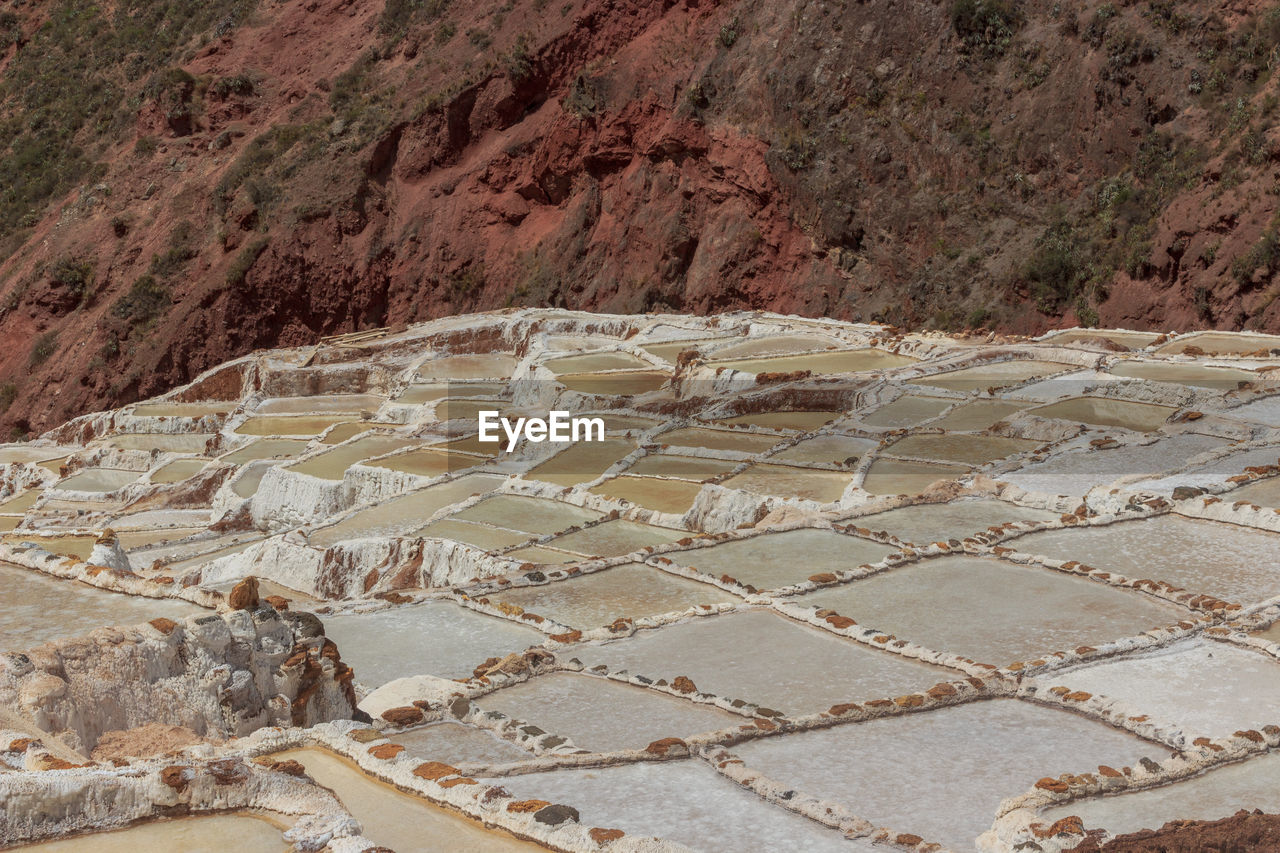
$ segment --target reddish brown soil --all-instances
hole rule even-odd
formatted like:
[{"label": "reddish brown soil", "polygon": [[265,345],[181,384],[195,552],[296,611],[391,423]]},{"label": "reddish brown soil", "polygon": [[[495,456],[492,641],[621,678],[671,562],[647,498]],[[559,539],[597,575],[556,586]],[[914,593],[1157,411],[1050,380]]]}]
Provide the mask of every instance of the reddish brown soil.
[{"label": "reddish brown soil", "polygon": [[[1273,76],[1244,79],[1247,62],[1212,76],[1267,4],[1250,0],[1178,2],[1175,24],[1165,2],[1116,3],[1101,26],[1102,3],[1024,2],[1025,20],[999,57],[967,50],[951,27],[951,2],[699,2],[695,0],[527,0],[446,4],[439,19],[415,19],[395,38],[381,28],[382,4],[334,0],[285,0],[259,6],[246,22],[191,49],[182,65],[197,81],[190,126],[174,127],[155,103],[142,98],[135,127],[94,154],[106,165],[101,182],[66,194],[9,242],[18,249],[0,261],[0,385],[14,383],[0,433],[44,430],[73,415],[161,392],[230,357],[261,347],[309,343],[322,335],[513,305],[544,305],[617,311],[761,309],[920,326],[990,325],[1005,331],[1036,332],[1084,319],[1139,328],[1280,328],[1275,263],[1233,271],[1273,223],[1280,164]],[[1134,262],[1092,260],[1084,292],[1046,299],[1024,270],[1049,227],[1062,219],[1117,247],[1129,233]],[[163,279],[172,299],[154,321],[130,327],[111,310],[174,240],[182,222],[194,257]],[[1149,193],[1168,184],[1161,145],[1188,162],[1153,214],[1098,201],[1115,181]],[[260,134],[288,126],[299,136],[257,174],[218,193]],[[63,257],[92,263],[90,294],[77,302],[49,271]],[[256,92],[217,97],[208,83],[241,72],[256,78]],[[28,36],[61,0],[15,7]],[[361,67],[351,106],[333,106],[347,70]],[[17,47],[0,47],[0,76],[15,59]],[[134,152],[141,136],[158,141],[150,157]]]},{"label": "reddish brown soil", "polygon": [[1280,815],[1242,811],[1233,816],[1215,821],[1171,821],[1158,830],[1146,830],[1117,837],[1103,844],[1091,839],[1072,849],[1074,853],[1270,853],[1280,850]]}]

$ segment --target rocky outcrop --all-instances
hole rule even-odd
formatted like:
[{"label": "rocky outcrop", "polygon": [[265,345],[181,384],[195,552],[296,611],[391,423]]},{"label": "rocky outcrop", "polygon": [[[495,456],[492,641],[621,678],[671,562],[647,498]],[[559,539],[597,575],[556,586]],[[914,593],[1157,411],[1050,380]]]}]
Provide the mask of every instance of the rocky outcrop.
[{"label": "rocky outcrop", "polygon": [[349,717],[354,709],[351,670],[341,661],[335,646],[324,638],[319,620],[306,613],[281,613],[266,605],[255,609],[193,617],[177,622],[161,617],[141,626],[100,628],[87,635],[0,656],[0,706],[23,717],[86,755],[104,732],[130,729],[150,723],[184,726],[200,736],[219,738],[242,736],[266,725],[303,725]]}]

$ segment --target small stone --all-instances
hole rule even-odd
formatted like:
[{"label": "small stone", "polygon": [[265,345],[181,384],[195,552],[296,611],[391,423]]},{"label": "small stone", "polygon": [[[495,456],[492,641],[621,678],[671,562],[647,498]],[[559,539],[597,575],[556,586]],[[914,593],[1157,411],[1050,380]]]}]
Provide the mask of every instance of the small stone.
[{"label": "small stone", "polygon": [[550,805],[550,801],[538,800],[524,800],[511,802],[507,805],[506,810],[513,813],[534,813]]},{"label": "small stone", "polygon": [[255,610],[259,607],[258,584],[257,578],[249,576],[235,584],[227,599],[229,607],[233,610]]},{"label": "small stone", "polygon": [[625,833],[619,829],[610,829],[595,827],[589,831],[589,835],[599,846],[618,839],[624,837]]},{"label": "small stone", "polygon": [[560,804],[546,806],[535,813],[533,818],[538,822],[552,826],[557,826],[568,821],[578,822],[580,817],[578,810],[571,806]]},{"label": "small stone", "polygon": [[415,724],[423,721],[424,715],[421,709],[411,706],[405,706],[388,709],[381,714],[382,719],[395,726],[406,726]]},{"label": "small stone", "polygon": [[681,675],[676,677],[672,683],[672,689],[683,694],[689,694],[697,692],[697,688],[692,680],[686,676]]},{"label": "small stone", "polygon": [[402,745],[393,743],[385,743],[368,748],[368,753],[374,757],[383,760],[389,760],[394,758],[406,749]]}]

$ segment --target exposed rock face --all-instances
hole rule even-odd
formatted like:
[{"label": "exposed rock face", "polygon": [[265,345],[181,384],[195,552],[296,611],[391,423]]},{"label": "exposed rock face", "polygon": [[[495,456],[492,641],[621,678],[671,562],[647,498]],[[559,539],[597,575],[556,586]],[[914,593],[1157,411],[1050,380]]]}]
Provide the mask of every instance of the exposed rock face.
[{"label": "exposed rock face", "polygon": [[1145,830],[1116,837],[1103,844],[1092,838],[1073,848],[1073,853],[1197,853],[1245,851],[1266,851],[1280,849],[1280,815],[1242,811],[1233,816],[1214,821],[1180,820],[1170,821],[1159,829]]},{"label": "exposed rock face", "polygon": [[199,736],[239,737],[265,725],[307,725],[351,716],[354,708],[350,669],[341,662],[335,647],[307,621],[263,606],[255,610],[191,617],[178,623],[165,619],[141,626],[101,628],[87,635],[0,656],[0,703],[86,755],[94,749],[103,733],[155,723],[186,727]]}]

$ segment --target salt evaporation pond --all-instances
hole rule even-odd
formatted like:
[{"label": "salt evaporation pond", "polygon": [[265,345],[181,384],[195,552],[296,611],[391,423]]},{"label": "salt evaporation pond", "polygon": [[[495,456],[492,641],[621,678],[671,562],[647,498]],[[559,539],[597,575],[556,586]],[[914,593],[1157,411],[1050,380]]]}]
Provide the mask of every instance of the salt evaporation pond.
[{"label": "salt evaporation pond", "polygon": [[896,429],[915,426],[935,418],[957,402],[951,399],[911,395],[903,395],[871,412],[859,416],[863,423],[876,427]]},{"label": "salt evaporation pond", "polygon": [[629,371],[610,373],[565,374],[557,378],[568,390],[586,394],[628,396],[644,394],[657,390],[663,386],[671,376],[666,372],[648,370],[650,371]]},{"label": "salt evaporation pond", "polygon": [[1054,362],[1031,360],[1006,360],[935,374],[911,380],[910,384],[927,386],[959,391],[968,391],[1013,385],[1061,372],[1071,366]]},{"label": "salt evaporation pond", "polygon": [[983,557],[953,556],[933,558],[801,597],[797,601],[834,610],[864,625],[928,647],[997,666],[1047,653],[1128,636],[1175,623],[1186,616],[1186,610],[1145,595],[1047,569],[1025,566]]},{"label": "salt evaporation pond", "polygon": [[545,534],[557,532],[598,519],[603,515],[593,510],[551,500],[515,495],[495,495],[478,502],[470,507],[455,514],[454,518],[476,522],[483,522],[532,533]]},{"label": "salt evaporation pond", "polygon": [[870,530],[888,532],[902,541],[925,545],[935,542],[966,538],[994,526],[1010,522],[1046,522],[1055,520],[1058,516],[1046,511],[993,500],[976,500],[971,499],[942,503],[920,504],[851,519],[850,523]]},{"label": "salt evaporation pond", "polygon": [[219,461],[239,465],[254,460],[288,458],[298,456],[306,450],[308,442],[304,440],[294,439],[277,439],[267,438],[254,441],[238,449],[220,457]]},{"label": "salt evaporation pond", "polygon": [[41,489],[29,489],[29,490],[7,500],[0,504],[0,513],[23,513],[32,508],[39,499],[42,493]]},{"label": "salt evaporation pond", "polygon": [[836,351],[752,359],[726,360],[719,358],[710,362],[710,366],[718,369],[735,370],[750,373],[789,373],[799,371],[811,371],[816,374],[853,373],[890,369],[911,364],[917,361],[910,357],[874,349]]},{"label": "salt evaporation pond", "polygon": [[1261,730],[1264,726],[1280,724],[1280,662],[1257,651],[1214,642],[1191,640],[1137,656],[1119,658],[1052,674],[1052,682],[1127,702],[1136,712],[1176,724],[1186,732],[1188,742],[1199,736],[1224,738],[1239,730]]},{"label": "salt evaporation pond", "polygon": [[492,600],[519,607],[571,627],[585,630],[610,624],[620,617],[636,618],[687,610],[698,605],[738,601],[735,596],[712,585],[682,578],[643,564],[629,563],[555,583],[510,589],[489,596]]},{"label": "salt evaporation pond", "polygon": [[1160,333],[1117,330],[1079,329],[1047,334],[1043,339],[1056,345],[1076,343],[1096,343],[1109,341],[1131,349],[1141,349],[1151,345],[1160,337]]},{"label": "salt evaporation pond", "polygon": [[635,552],[647,547],[671,543],[688,535],[687,531],[660,527],[620,519],[606,522],[560,536],[545,543],[564,550],[589,556],[616,557]]},{"label": "salt evaporation pond", "polygon": [[870,439],[840,434],[826,434],[806,439],[770,457],[773,461],[796,462],[806,464],[844,464],[859,457],[877,446],[878,442]]},{"label": "salt evaporation pond", "polygon": [[54,484],[53,488],[61,490],[102,493],[112,492],[135,481],[141,476],[141,472],[136,471],[108,468],[86,468]]},{"label": "salt evaporation pond", "polygon": [[517,360],[510,355],[501,353],[485,353],[449,356],[437,358],[424,362],[417,371],[418,378],[425,381],[438,380],[459,380],[500,379],[512,376],[517,365]]},{"label": "salt evaporation pond", "polygon": [[[1243,473],[1246,467],[1273,465],[1280,461],[1280,448],[1272,445],[1222,455],[1206,463],[1193,466],[1181,472],[1157,478],[1140,480],[1128,484],[1127,488],[1136,491],[1155,491],[1169,494],[1178,486],[1203,487],[1226,483],[1229,477]],[[1230,492],[1231,500],[1235,499],[1236,492]]]},{"label": "salt evaporation pond", "polygon": [[1037,447],[1039,442],[997,436],[958,434],[929,434],[908,435],[886,447],[883,452],[890,455],[969,465],[979,465]]},{"label": "salt evaporation pond", "polygon": [[1138,475],[1163,473],[1185,465],[1191,457],[1223,446],[1226,442],[1222,439],[1195,434],[1184,434],[1161,438],[1148,444],[1132,444],[1109,449],[1086,449],[1081,447],[1052,456],[1043,462],[1033,462],[999,477],[1027,491],[1056,495],[1083,496],[1095,487],[1108,485],[1122,478],[1139,479]]},{"label": "salt evaporation pond", "polygon": [[609,468],[635,450],[637,446],[635,442],[627,439],[606,438],[605,440],[572,444],[549,459],[531,469],[525,476],[529,479],[539,480],[565,486],[572,486],[596,479]]},{"label": "salt evaporation pond", "polygon": [[394,741],[405,747],[406,754],[416,757],[424,761],[437,761],[454,766],[463,763],[501,764],[526,760],[532,757],[531,753],[512,742],[503,740],[488,730],[477,728],[453,721],[443,721],[430,724],[394,735]]},{"label": "salt evaporation pond", "polygon": [[1243,500],[1259,506],[1271,508],[1280,507],[1280,478],[1273,477],[1253,483],[1224,494],[1224,498],[1234,502]]},{"label": "salt evaporation pond", "polygon": [[886,849],[863,840],[845,839],[839,832],[768,802],[719,775],[709,765],[697,759],[558,771],[484,780],[510,789],[516,796],[572,803],[579,809],[584,823],[620,829],[638,838],[657,837],[676,842],[700,853],[740,853],[747,850],[803,850],[809,853],[872,853]]},{"label": "salt evaporation pond", "polygon": [[1086,396],[1067,399],[1033,409],[1029,413],[1040,417],[1078,422],[1098,426],[1111,426],[1146,432],[1154,431],[1164,424],[1177,409],[1173,406],[1165,406],[1124,400]]},{"label": "salt evaporation pond", "polygon": [[895,696],[926,689],[936,683],[962,677],[960,673],[869,648],[767,611],[752,611],[694,618],[654,631],[640,631],[632,637],[582,649],[578,656],[589,665],[600,664],[653,678],[673,679],[681,674],[692,679],[700,690],[733,699],[741,699],[792,714],[818,713],[836,704]]},{"label": "salt evaporation pond", "polygon": [[437,853],[443,849],[453,853],[505,853],[509,851],[544,851],[543,847],[519,840],[499,830],[488,830],[482,825],[368,776],[353,764],[333,754],[313,748],[277,752],[273,757],[278,760],[294,760],[303,765],[308,775],[333,792],[352,815],[360,822],[364,835],[376,844],[403,853]]},{"label": "salt evaporation pond", "polygon": [[931,426],[949,431],[970,431],[983,430],[1028,408],[1032,403],[1021,401],[993,398],[989,399],[978,399],[959,405],[944,416],[932,422]]},{"label": "salt evaporation pond", "polygon": [[1241,355],[1261,351],[1265,354],[1275,354],[1275,350],[1280,347],[1280,336],[1268,335],[1254,335],[1235,333],[1200,332],[1182,336],[1159,347],[1155,351],[1162,354],[1184,354],[1188,348],[1194,347],[1206,353]]},{"label": "salt evaporation pond", "polygon": [[872,494],[888,495],[905,494],[910,495],[922,493],[935,482],[946,480],[958,480],[968,475],[972,469],[963,466],[940,463],[919,462],[882,457],[875,460],[868,469],[861,484],[862,489]]},{"label": "salt evaporation pond", "polygon": [[149,403],[141,403],[133,406],[131,413],[138,417],[177,417],[198,418],[210,415],[219,415],[228,413],[238,406],[238,401],[171,402],[166,400]]},{"label": "salt evaporation pond", "polygon": [[1280,535],[1220,522],[1193,520],[1178,516],[1168,515],[1092,527],[1035,532],[1005,543],[1019,552],[1065,560],[1071,559],[1136,578],[1162,580],[1198,593],[1207,593],[1231,602],[1247,604],[1280,595]]},{"label": "salt evaporation pond", "polygon": [[105,437],[94,443],[121,449],[130,450],[159,451],[181,453],[196,453],[203,452],[208,441],[214,437],[212,434],[193,434],[189,433],[169,434],[145,433],[117,433]]},{"label": "salt evaporation pond", "polygon": [[[194,604],[178,599],[152,599],[115,593],[75,581],[56,578],[31,570],[0,562],[0,650],[27,649],[56,638],[81,635],[103,625],[136,625],[161,616],[177,620],[190,615],[209,612]],[[50,602],[56,602],[56,615],[50,612]]]},{"label": "salt evaporation pond", "polygon": [[653,365],[643,359],[626,352],[618,351],[606,351],[597,353],[589,353],[552,359],[543,365],[558,375],[590,373],[604,371],[648,368]]},{"label": "salt evaporation pond", "polygon": [[1234,390],[1240,383],[1256,381],[1260,376],[1255,372],[1236,368],[1185,363],[1156,361],[1124,360],[1113,365],[1109,371],[1113,376],[1223,390]]},{"label": "salt evaporation pond", "polygon": [[24,846],[18,849],[43,853],[145,853],[149,851],[181,851],[185,853],[220,853],[232,849],[240,853],[284,853],[294,848],[282,838],[284,826],[280,818],[244,813],[234,813],[150,821],[119,830],[99,832]]},{"label": "salt evaporation pond", "polygon": [[506,479],[497,475],[469,474],[450,481],[405,494],[356,512],[331,525],[314,530],[308,536],[308,542],[318,547],[330,547],[346,540],[368,537],[387,537],[406,536],[421,527],[424,520],[446,507],[491,490]]},{"label": "salt evaporation pond", "polygon": [[709,479],[728,472],[741,463],[733,460],[700,458],[667,453],[655,453],[643,457],[628,469],[629,474],[658,476],[683,479],[697,482]]},{"label": "salt evaporation pond", "polygon": [[684,480],[622,475],[605,481],[589,490],[592,494],[599,494],[626,501],[663,513],[683,514],[690,508],[701,490],[700,484]]},{"label": "salt evaporation pond", "polygon": [[384,455],[418,443],[414,440],[396,436],[365,436],[290,465],[286,470],[330,480],[341,480],[352,465],[372,457]]},{"label": "salt evaporation pond", "polygon": [[784,430],[808,431],[817,429],[843,415],[840,411],[798,411],[787,411],[762,412],[723,419],[717,422],[732,425],[742,425]]},{"label": "salt evaporation pond", "polygon": [[412,535],[417,537],[447,539],[468,544],[486,551],[498,551],[527,541],[532,537],[527,533],[468,521],[446,518],[430,523],[415,531]]},{"label": "salt evaporation pond", "polygon": [[769,336],[753,337],[746,340],[726,344],[716,349],[713,354],[716,359],[723,359],[777,354],[802,353],[817,350],[833,349],[840,344],[836,339],[825,336],[786,334]]},{"label": "salt evaporation pond", "polygon": [[377,410],[387,398],[381,395],[365,394],[332,394],[334,395],[276,398],[270,398],[261,402],[254,410],[257,414],[306,414],[329,413],[358,413],[364,410]]},{"label": "salt evaporation pond", "polygon": [[972,850],[976,837],[990,828],[1002,799],[1027,791],[1039,778],[1066,772],[1093,771],[1098,765],[1131,766],[1144,756],[1159,760],[1169,755],[1166,749],[1100,723],[1063,711],[1004,698],[746,742],[733,750],[748,766],[804,793],[842,803],[855,814],[898,833],[911,833],[956,850]]},{"label": "salt evaporation pond", "polygon": [[189,478],[200,472],[211,461],[207,459],[178,459],[170,462],[153,472],[149,478],[150,482],[168,484],[180,482]]},{"label": "salt evaporation pond", "polygon": [[739,489],[758,494],[814,501],[820,503],[831,503],[839,500],[851,483],[852,477],[847,473],[764,463],[757,463],[721,482],[725,488]]},{"label": "salt evaporation pond", "polygon": [[351,414],[330,414],[326,415],[257,415],[249,417],[233,431],[241,435],[264,436],[317,436],[333,425],[351,419]]},{"label": "salt evaporation pond", "polygon": [[720,543],[712,546],[667,554],[674,562],[717,577],[725,574],[760,589],[770,589],[802,582],[812,575],[854,569],[860,565],[878,562],[896,550],[891,546],[836,532],[829,529],[803,528],[784,532],[773,533]]},{"label": "salt evaporation pond", "polygon": [[1232,816],[1241,809],[1273,813],[1280,812],[1280,753],[1273,752],[1213,770],[1201,775],[1172,784],[1136,792],[1077,801],[1042,811],[1042,818],[1049,823],[1071,815],[1081,817],[1086,829],[1105,829],[1116,835],[1158,828],[1173,820],[1196,820],[1211,821]]},{"label": "salt evaporation pond", "polygon": [[694,703],[659,692],[598,677],[571,673],[550,673],[478,698],[475,703],[486,711],[497,711],[552,733],[570,738],[578,748],[599,752],[644,748],[654,741],[669,737],[684,737],[700,733],[730,728],[745,722],[743,718],[712,706]]},{"label": "salt evaporation pond", "polygon": [[430,601],[422,604],[397,606],[363,614],[340,614],[324,618],[326,636],[338,644],[344,661],[354,669],[356,681],[372,689],[398,678],[425,674],[448,678],[469,677],[474,668],[490,657],[522,651],[543,641],[543,635],[534,629],[499,618],[476,613],[452,602]]}]

